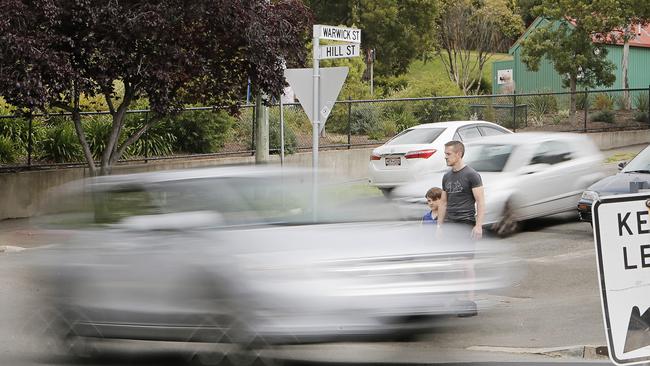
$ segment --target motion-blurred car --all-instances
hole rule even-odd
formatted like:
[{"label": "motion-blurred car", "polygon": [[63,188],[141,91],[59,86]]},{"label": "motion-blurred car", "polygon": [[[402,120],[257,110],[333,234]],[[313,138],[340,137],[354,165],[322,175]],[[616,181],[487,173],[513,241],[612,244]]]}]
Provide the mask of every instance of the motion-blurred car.
[{"label": "motion-blurred car", "polygon": [[615,175],[606,177],[591,185],[585,190],[578,202],[577,208],[579,217],[581,221],[592,222],[592,203],[603,196],[615,195],[632,193],[631,189],[631,183],[638,182],[650,182],[650,146],[644,149],[635,157],[627,163],[619,163],[620,172]]},{"label": "motion-blurred car", "polygon": [[456,140],[466,142],[484,136],[490,136],[508,134],[512,132],[496,124],[482,121],[455,121],[423,124],[404,130],[383,145],[373,150],[370,158],[369,169],[369,182],[371,186],[379,187],[386,196],[395,187],[412,181],[429,172],[440,170],[445,167],[444,154],[444,144],[452,140]]},{"label": "motion-blurred car", "polygon": [[[583,135],[566,133],[517,133],[485,138],[466,145],[465,162],[480,173],[485,189],[486,209],[485,224],[491,224],[498,234],[507,235],[517,230],[519,221],[574,210],[575,204],[586,187],[604,176],[601,171],[603,158],[599,150],[589,137]],[[431,174],[418,182],[397,188],[393,194],[401,203],[407,216],[420,218],[426,210],[424,195],[429,187],[442,187],[442,178],[446,170]]]},{"label": "motion-blurred car", "polygon": [[[431,326],[421,318],[438,314],[461,314],[475,310],[461,300],[468,291],[483,291],[504,285],[504,266],[496,252],[488,251],[489,243],[475,250],[452,237],[432,244],[430,228],[395,220],[393,208],[381,197],[358,199],[343,205],[351,194],[346,186],[319,184],[322,189],[317,212],[312,209],[310,174],[284,169],[225,168],[99,177],[67,189],[51,221],[64,227],[76,227],[75,239],[39,251],[39,267],[61,323],[61,334],[75,353],[85,354],[99,343],[112,340],[135,340],[180,342],[185,345],[195,342],[246,344],[287,343],[382,337],[428,330]],[[463,274],[469,263],[476,267],[476,279]]]}]

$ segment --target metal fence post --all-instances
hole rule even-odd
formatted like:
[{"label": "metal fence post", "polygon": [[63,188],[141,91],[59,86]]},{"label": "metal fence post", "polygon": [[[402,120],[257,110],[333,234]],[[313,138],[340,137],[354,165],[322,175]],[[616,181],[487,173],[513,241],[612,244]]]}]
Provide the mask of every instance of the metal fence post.
[{"label": "metal fence post", "polygon": [[583,111],[584,113],[584,132],[587,132],[588,128],[588,118],[589,100],[589,96],[587,88],[585,88],[584,97]]},{"label": "metal fence post", "polygon": [[251,144],[252,156],[255,156],[255,136],[256,118],[257,108],[255,107],[251,107],[253,108],[253,112],[252,127]]},{"label": "metal fence post", "polygon": [[351,149],[351,108],[352,104],[351,102],[351,98],[349,95],[348,100],[348,114],[347,133],[347,148],[350,149]]},{"label": "metal fence post", "polygon": [[33,142],[33,117],[31,111],[29,115],[28,126],[28,167],[31,167],[32,163]]},{"label": "metal fence post", "polygon": [[[145,132],[144,142],[145,146],[145,163],[148,163],[149,151],[149,130],[148,128]],[[149,111],[145,112],[145,119],[144,123],[145,125],[148,123],[149,119]]]},{"label": "metal fence post", "polygon": [[513,120],[513,132],[516,132],[517,123],[516,118],[516,105],[517,107],[516,98],[516,90],[514,90],[513,93],[513,110],[512,114]]},{"label": "metal fence post", "polygon": [[650,84],[648,87],[648,108],[646,112],[647,121],[650,126]]},{"label": "metal fence post", "polygon": [[284,113],[283,109],[284,109],[282,98],[283,96],[284,95],[280,94],[279,99],[280,121],[280,163],[282,167],[283,166],[284,160],[285,144],[284,127]]}]

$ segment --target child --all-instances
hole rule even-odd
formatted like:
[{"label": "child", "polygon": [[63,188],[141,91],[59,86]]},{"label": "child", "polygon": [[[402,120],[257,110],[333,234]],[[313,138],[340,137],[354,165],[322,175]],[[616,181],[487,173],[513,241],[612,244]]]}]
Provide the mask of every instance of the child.
[{"label": "child", "polygon": [[442,189],[437,187],[433,187],[428,190],[425,195],[426,201],[427,199],[427,204],[431,211],[424,215],[422,219],[422,224],[437,224],[438,210],[438,206],[442,193]]}]

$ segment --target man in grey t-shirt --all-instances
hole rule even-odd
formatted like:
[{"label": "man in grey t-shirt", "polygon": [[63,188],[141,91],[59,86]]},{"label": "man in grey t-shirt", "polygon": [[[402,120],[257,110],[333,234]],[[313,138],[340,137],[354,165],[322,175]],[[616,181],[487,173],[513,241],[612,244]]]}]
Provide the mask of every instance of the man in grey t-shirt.
[{"label": "man in grey t-shirt", "polygon": [[464,150],[464,145],[459,141],[451,141],[445,144],[445,158],[447,163],[452,169],[445,174],[442,181],[443,187],[443,192],[439,206],[439,213],[438,224],[439,226],[446,222],[465,224],[472,225],[472,238],[479,239],[482,237],[482,229],[485,207],[484,194],[481,177],[475,170],[468,166],[463,162]]}]

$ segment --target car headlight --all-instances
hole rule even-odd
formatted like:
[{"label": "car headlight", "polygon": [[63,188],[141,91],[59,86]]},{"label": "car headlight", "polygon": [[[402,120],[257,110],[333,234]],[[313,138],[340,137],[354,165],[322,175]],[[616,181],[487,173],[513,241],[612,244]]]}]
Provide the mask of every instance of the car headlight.
[{"label": "car headlight", "polygon": [[597,192],[588,190],[583,193],[581,198],[582,200],[597,201],[599,198],[599,196]]}]

